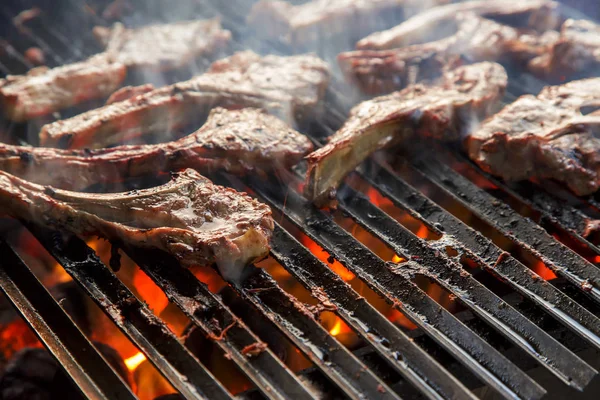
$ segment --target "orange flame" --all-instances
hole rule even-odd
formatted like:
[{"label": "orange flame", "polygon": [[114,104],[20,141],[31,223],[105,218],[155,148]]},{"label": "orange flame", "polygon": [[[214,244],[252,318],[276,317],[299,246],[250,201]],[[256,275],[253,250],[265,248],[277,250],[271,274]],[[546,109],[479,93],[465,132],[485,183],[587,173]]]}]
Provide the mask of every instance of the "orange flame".
[{"label": "orange flame", "polygon": [[133,372],[140,364],[146,360],[146,356],[143,353],[139,352],[133,356],[126,359],[124,361],[125,364],[128,369],[129,370]]},{"label": "orange flame", "polygon": [[410,330],[414,330],[418,327],[413,323],[403,314],[399,311],[395,309],[392,309],[387,317],[391,322],[399,325]]},{"label": "orange flame", "polygon": [[330,333],[331,335],[335,336],[339,335],[342,331],[342,322],[340,318],[338,317],[334,326],[331,328]]},{"label": "orange flame", "polygon": [[539,276],[548,281],[557,278],[556,274],[550,269],[541,261],[539,261],[534,265],[533,269]]},{"label": "orange flame", "polygon": [[346,282],[351,280],[355,278],[355,276],[352,272],[347,269],[339,262],[332,257],[322,248],[316,243],[307,236],[302,234],[301,238],[301,242],[318,258],[325,263],[339,276]]},{"label": "orange flame", "polygon": [[392,262],[397,263],[405,262],[406,260],[406,259],[402,257],[397,255],[398,254],[394,254],[393,259],[392,257]]}]

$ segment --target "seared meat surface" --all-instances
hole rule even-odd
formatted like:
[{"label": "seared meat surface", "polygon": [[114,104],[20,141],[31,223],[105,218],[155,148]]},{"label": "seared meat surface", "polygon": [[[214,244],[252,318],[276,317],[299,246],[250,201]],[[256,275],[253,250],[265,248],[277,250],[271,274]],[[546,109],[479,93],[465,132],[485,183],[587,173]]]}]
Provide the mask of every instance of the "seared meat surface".
[{"label": "seared meat surface", "polygon": [[559,38],[550,46],[548,50],[530,62],[529,68],[535,73],[549,80],[558,81],[575,76],[591,76],[595,74],[600,66],[600,25],[587,20],[576,20],[568,19],[562,26]]},{"label": "seared meat surface", "polygon": [[289,122],[315,112],[325,92],[329,79],[329,71],[326,63],[313,55],[301,55],[288,57],[276,56],[260,56],[250,51],[245,51],[213,63],[208,72],[189,80],[164,87],[63,120],[45,125],[39,134],[42,146],[77,148],[99,148],[122,143],[132,138],[145,134],[159,133],[169,136],[173,130],[191,123],[204,113],[217,106],[230,108],[257,107],[269,110]]},{"label": "seared meat surface", "polygon": [[[439,77],[448,66],[466,62],[516,60],[525,63],[546,51],[549,41],[556,36],[538,34],[536,30],[556,25],[555,3],[543,1],[522,2],[516,1],[488,2],[474,1],[435,8],[412,18],[395,28],[371,35],[357,43],[358,50],[342,53],[337,58],[343,73],[364,92],[373,94],[390,92],[422,80]],[[510,21],[520,28],[498,22],[492,18]]]},{"label": "seared meat surface", "polygon": [[341,129],[329,138],[329,143],[307,156],[309,165],[305,195],[319,204],[326,204],[334,197],[336,188],[345,176],[375,151],[409,140],[418,140],[419,134],[442,140],[454,141],[460,139],[491,112],[502,97],[507,84],[506,71],[498,64],[487,62],[460,67],[445,74],[438,85],[428,86],[417,84],[395,93],[363,102],[353,109],[348,120]]},{"label": "seared meat surface", "polygon": [[314,0],[298,5],[294,5],[285,1],[277,1],[261,0],[254,5],[247,19],[249,24],[260,37],[264,38],[280,40],[297,49],[307,49],[322,45],[321,41],[336,37],[346,37],[350,40],[360,38],[376,30],[385,29],[383,18],[391,13],[400,13],[406,16],[413,15],[424,9],[449,2],[449,0],[424,0],[420,1],[410,0]]},{"label": "seared meat surface", "polygon": [[131,247],[160,249],[172,255],[184,266],[216,264],[225,280],[238,280],[243,266],[267,256],[269,249],[269,242],[274,226],[269,207],[235,190],[215,185],[195,171],[187,170],[179,174],[166,184],[155,188],[116,194],[92,194],[64,191],[34,184],[4,172],[0,172],[0,203],[3,211],[11,216],[65,231],[84,237],[97,236]]},{"label": "seared meat surface", "polygon": [[173,142],[153,145],[123,146],[97,150],[65,150],[24,146],[0,145],[0,169],[35,183],[74,190],[81,190],[97,182],[119,182],[125,178],[156,174],[160,171],[175,171],[191,167],[205,173],[221,170],[240,175],[251,173],[270,173],[293,166],[312,150],[312,144],[307,138],[289,127],[282,121],[260,110],[248,108],[232,112],[218,107],[212,111],[205,125],[192,134]]},{"label": "seared meat surface", "polygon": [[19,122],[53,113],[89,100],[107,97],[121,85],[125,78],[128,68],[146,68],[162,70],[171,69],[187,64],[190,60],[213,53],[224,46],[230,39],[230,32],[222,29],[218,19],[186,22],[148,26],[136,29],[125,29],[120,23],[111,28],[95,28],[96,35],[106,44],[106,51],[83,61],[55,68],[38,67],[21,76],[13,76],[0,80],[0,103],[7,118]]},{"label": "seared meat surface", "polygon": [[220,19],[214,19],[177,22],[173,23],[149,25],[134,29],[127,29],[121,23],[116,23],[112,28],[94,27],[94,33],[99,41],[106,47],[106,51],[113,56],[115,60],[131,68],[145,68],[163,70],[167,70],[181,67],[200,57],[211,55],[225,46],[231,38],[231,32],[222,29]]},{"label": "seared meat surface", "polygon": [[46,115],[91,99],[106,97],[120,86],[126,75],[126,68],[124,64],[114,61],[106,54],[101,54],[80,62],[66,65],[50,69],[46,67],[38,67],[31,70],[25,75],[11,76],[0,80],[0,102],[4,115],[13,121],[20,122]]},{"label": "seared meat surface", "polygon": [[527,95],[521,97],[485,122],[467,138],[466,144],[470,157],[483,169],[506,180],[518,180],[548,178],[562,182],[578,195],[586,195],[597,191],[600,186],[600,140],[597,136],[600,132],[600,112],[595,111],[583,116],[582,110],[597,110],[600,106],[600,79],[595,78],[571,82],[560,86],[547,87],[537,96]]}]

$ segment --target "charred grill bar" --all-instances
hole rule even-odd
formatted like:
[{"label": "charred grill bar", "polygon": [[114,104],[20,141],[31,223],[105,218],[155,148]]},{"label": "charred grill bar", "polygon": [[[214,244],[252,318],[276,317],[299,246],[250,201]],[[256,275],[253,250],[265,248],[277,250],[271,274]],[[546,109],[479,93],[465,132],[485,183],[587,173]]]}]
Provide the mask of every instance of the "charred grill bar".
[{"label": "charred grill bar", "polygon": [[[406,178],[378,160],[370,160],[353,174],[442,238],[436,242],[420,239],[349,184],[339,189],[340,210],[407,261],[398,265],[383,260],[334,221],[330,213],[316,209],[289,186],[257,179],[240,180],[224,174],[216,177],[239,189],[250,189],[282,216],[272,241],[271,257],[287,270],[328,311],[334,312],[360,337],[379,362],[388,366],[425,398],[476,398],[465,378],[437,360],[412,337],[389,320],[294,237],[297,229],[312,239],[418,327],[421,333],[480,381],[505,398],[540,399],[555,385],[569,386],[589,396],[590,384],[597,375],[598,364],[590,365],[552,333],[537,325],[515,305],[490,289],[454,257],[444,253],[449,246],[506,285],[582,340],[579,345],[596,353],[600,347],[600,318],[582,302],[575,301],[494,243],[411,185]],[[143,302],[138,299],[83,241],[27,225],[30,231],[184,398],[233,398],[225,387]],[[218,349],[229,358],[257,389],[253,395],[271,399],[318,397],[316,392],[280,360],[272,349],[262,347],[261,336],[237,316],[229,296],[214,294],[189,271],[161,255],[135,249],[123,249],[165,294]],[[321,326],[315,316],[315,311],[286,292],[268,273],[262,269],[234,289],[232,296],[254,310],[311,361],[327,383],[327,389],[351,398],[400,398],[404,394],[393,390],[399,386],[387,381]],[[94,348],[8,245],[0,243],[1,264],[0,287],[45,343],[84,395],[90,398],[133,398],[132,391]],[[445,162],[430,158],[419,158],[407,167],[408,172],[422,179],[552,269],[574,291],[593,304],[600,301],[600,272],[596,267],[537,225],[470,181]],[[525,191],[523,185],[510,187],[480,172],[457,155],[453,155],[506,195],[534,210],[556,229],[597,255],[599,249],[586,238],[589,216],[551,194]],[[414,282],[419,275],[438,283],[476,317],[513,345],[515,353],[545,368],[551,378],[541,381],[525,372],[468,323],[444,308]],[[90,46],[72,46],[52,24],[36,23],[36,30],[27,34],[27,42],[48,50],[49,66],[83,58]],[[8,43],[0,60],[1,72],[21,72],[31,65]],[[326,122],[314,123],[309,133],[334,131],[345,118],[337,103],[331,102]],[[245,348],[260,347],[256,355],[248,358]],[[3,9],[5,16],[14,17],[14,11]],[[593,199],[585,205],[598,209]],[[14,43],[24,40],[16,34]]]}]

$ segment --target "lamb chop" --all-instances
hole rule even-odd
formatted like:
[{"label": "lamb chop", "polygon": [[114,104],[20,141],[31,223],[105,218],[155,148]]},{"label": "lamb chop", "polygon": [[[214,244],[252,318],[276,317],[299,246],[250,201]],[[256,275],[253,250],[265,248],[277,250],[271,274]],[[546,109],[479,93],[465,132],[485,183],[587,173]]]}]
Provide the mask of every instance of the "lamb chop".
[{"label": "lamb chop", "polygon": [[176,22],[174,23],[149,25],[134,29],[127,29],[121,23],[117,23],[111,28],[98,26],[94,28],[94,33],[99,42],[104,45],[108,53],[114,55],[115,60],[125,65],[129,68],[139,68],[154,69],[163,71],[183,67],[198,58],[214,54],[221,49],[230,41],[231,34],[228,30],[223,30],[219,18],[214,19]]},{"label": "lamb chop", "polygon": [[529,67],[533,72],[548,80],[559,81],[575,76],[580,77],[593,75],[600,66],[600,25],[587,20],[576,20],[568,19],[562,26],[559,38],[550,46],[548,51],[531,61]]},{"label": "lamb chop", "polygon": [[187,170],[177,175],[169,182],[158,187],[124,193],[106,194],[93,194],[64,191],[34,184],[4,172],[0,172],[0,203],[4,212],[14,217],[62,230],[84,237],[99,236],[125,247],[140,248],[157,248],[171,254],[184,266],[216,264],[225,280],[237,281],[244,266],[266,256],[269,250],[269,241],[274,227],[270,208],[247,195],[228,188],[217,186],[194,170]]},{"label": "lamb chop", "polygon": [[328,85],[329,75],[327,64],[315,56],[303,55],[289,57],[273,56],[262,57],[250,51],[236,53],[230,57],[213,63],[208,72],[187,81],[181,82],[80,114],[72,118],[59,121],[43,126],[39,136],[42,146],[77,148],[99,148],[122,143],[143,134],[159,133],[169,136],[173,130],[190,124],[216,106],[231,108],[250,107],[259,107],[270,111],[289,121],[314,113]]},{"label": "lamb chop", "polygon": [[312,144],[306,137],[290,128],[282,121],[260,110],[250,108],[234,111],[217,108],[212,111],[205,125],[194,133],[174,142],[151,145],[123,146],[97,150],[65,150],[25,146],[0,145],[0,169],[35,183],[74,190],[82,190],[94,183],[103,182],[119,182],[125,178],[156,174],[160,171],[174,171],[186,168],[193,168],[204,173],[222,170],[239,175],[251,173],[266,174],[293,166],[312,150]]},{"label": "lamb chop", "polygon": [[[374,34],[360,41],[356,51],[341,53],[337,59],[344,74],[363,91],[370,94],[385,93],[405,87],[418,81],[439,77],[448,66],[457,65],[464,62],[493,61],[516,61],[524,63],[544,52],[557,35],[539,34],[532,28],[539,29],[556,24],[554,16],[554,3],[536,1],[530,2],[486,2],[475,1],[435,8],[417,16],[390,30]],[[528,28],[517,28],[494,21],[491,17],[509,21]]]},{"label": "lamb chop", "polygon": [[19,76],[10,76],[0,81],[0,102],[7,118],[19,122],[50,114],[86,101],[106,97],[118,88],[124,80],[128,69],[149,68],[165,70],[181,66],[192,58],[207,55],[224,46],[230,40],[230,33],[222,29],[218,18],[213,20],[157,25],[130,30],[117,25],[111,30],[97,28],[97,34],[105,38],[107,46],[106,51],[81,62],[50,69],[43,67],[34,68],[25,75]]},{"label": "lamb chop", "polygon": [[402,91],[363,102],[353,109],[347,122],[330,138],[328,144],[307,156],[309,165],[305,190],[305,195],[320,205],[328,204],[335,196],[335,189],[346,174],[351,171],[375,151],[401,143],[421,135],[432,137],[440,140],[453,141],[460,139],[492,111],[503,95],[507,84],[507,74],[499,64],[485,62],[457,68],[445,73],[438,85],[426,86],[419,84],[410,86]]},{"label": "lamb chop", "polygon": [[[260,38],[277,40],[281,40],[295,49],[313,49],[318,46],[322,46],[322,41],[333,37],[342,38],[347,38],[351,46],[357,39],[377,30],[385,28],[385,18],[391,14],[407,17],[413,15],[424,9],[449,2],[449,0],[426,0],[422,1],[408,0],[313,0],[297,6],[285,1],[275,1],[261,0],[254,5],[247,19],[248,23],[254,30]],[[336,40],[336,45],[339,50],[340,40]]]},{"label": "lamb chop", "polygon": [[9,75],[4,79],[0,79],[0,104],[6,117],[16,122],[22,122],[67,108],[89,100],[106,97],[120,86],[126,75],[126,65],[113,61],[108,54],[99,54],[84,61],[50,69],[42,66],[31,69],[26,75]]},{"label": "lamb chop", "polygon": [[557,3],[553,1],[543,0],[477,0],[437,7],[422,13],[389,30],[374,33],[359,41],[355,47],[359,50],[387,50],[440,39],[456,30],[455,17],[462,13],[471,13],[486,19],[491,19],[501,24],[509,25],[518,28],[526,28],[533,29],[539,32],[555,29],[559,26],[560,20]]},{"label": "lamb chop", "polygon": [[[527,95],[521,97],[485,122],[467,138],[466,145],[470,157],[483,169],[506,180],[518,180],[548,178],[562,182],[578,195],[586,195],[595,192],[600,186],[600,117],[600,78],[594,78],[571,82],[560,86],[547,87],[537,96]],[[586,115],[582,115],[582,110],[596,110]]]}]

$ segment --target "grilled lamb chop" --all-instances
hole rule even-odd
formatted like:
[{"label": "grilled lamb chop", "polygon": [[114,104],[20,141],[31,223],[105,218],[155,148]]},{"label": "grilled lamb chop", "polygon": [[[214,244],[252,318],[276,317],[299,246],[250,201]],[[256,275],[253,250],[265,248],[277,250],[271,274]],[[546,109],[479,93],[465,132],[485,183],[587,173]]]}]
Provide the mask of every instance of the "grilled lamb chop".
[{"label": "grilled lamb chop", "polygon": [[[377,30],[385,28],[383,19],[393,13],[409,16],[427,8],[446,3],[450,0],[339,0],[335,1],[325,0],[315,0],[299,5],[293,5],[285,1],[275,1],[261,0],[254,5],[247,19],[249,24],[261,38],[281,40],[296,49],[313,49],[317,46],[322,46],[322,41],[333,37],[342,38],[347,38],[351,46],[357,39]],[[336,40],[336,46],[340,46],[339,40]]]},{"label": "grilled lamb chop", "polygon": [[165,70],[179,68],[200,57],[211,55],[225,46],[231,38],[231,32],[223,30],[219,18],[207,20],[186,21],[173,23],[149,25],[134,29],[127,29],[121,23],[116,23],[112,28],[100,27],[94,27],[94,33],[97,39],[105,46],[108,53],[114,56],[114,59],[130,68],[143,68]]},{"label": "grilled lamb chop", "polygon": [[430,41],[441,39],[447,34],[456,30],[455,17],[463,13],[471,13],[483,18],[495,20],[499,23],[508,25],[518,28],[526,28],[533,29],[539,32],[557,28],[560,22],[560,18],[558,14],[558,5],[555,1],[539,0],[480,0],[457,3],[431,9],[418,15],[391,29],[371,34],[357,43],[356,48],[360,50],[387,50]]},{"label": "grilled lamb chop", "polygon": [[208,72],[187,81],[160,88],[141,95],[80,114],[72,118],[59,121],[43,126],[39,136],[42,146],[77,148],[99,148],[122,143],[127,140],[145,134],[159,133],[168,135],[175,129],[187,125],[216,106],[231,108],[258,107],[272,111],[287,121],[294,121],[293,117],[313,114],[323,95],[330,79],[327,64],[315,56],[303,55],[289,57],[271,56],[262,57],[250,51],[236,53],[230,57],[213,63]]},{"label": "grilled lamb chop", "polygon": [[[418,81],[439,77],[449,65],[456,65],[464,60],[471,62],[515,60],[525,63],[546,51],[549,41],[556,36],[537,33],[531,29],[555,25],[553,15],[554,3],[542,2],[486,2],[466,2],[433,9],[417,16],[390,30],[372,35],[360,41],[357,46],[359,50],[339,54],[338,59],[341,69],[350,80],[357,84],[362,91],[372,94],[385,93],[405,87]],[[506,20],[529,29],[519,29],[484,17],[495,17],[501,20]],[[533,8],[531,3],[547,5],[547,7]]]},{"label": "grilled lamb chop", "polygon": [[118,24],[111,30],[107,28],[96,28],[97,36],[105,38],[107,48],[105,52],[84,61],[51,69],[41,67],[33,69],[23,76],[13,76],[0,80],[0,102],[7,118],[20,122],[52,113],[81,103],[88,100],[106,97],[118,88],[124,80],[128,68],[148,68],[164,70],[181,66],[193,58],[209,54],[224,46],[230,40],[230,33],[222,29],[218,18],[213,20],[157,25],[130,30]]},{"label": "grilled lamb chop", "polygon": [[91,99],[106,97],[120,86],[126,75],[126,67],[121,63],[115,62],[106,54],[99,54],[84,61],[50,69],[46,67],[38,67],[31,70],[25,75],[14,76],[10,75],[5,79],[0,79],[0,104],[6,117],[17,122],[23,122],[30,119],[46,115]]},{"label": "grilled lamb chop", "polygon": [[269,207],[235,190],[215,185],[194,170],[186,170],[164,185],[150,189],[114,194],[93,194],[64,191],[34,184],[4,172],[0,172],[0,203],[4,212],[14,217],[61,230],[65,230],[82,237],[99,236],[128,247],[139,248],[157,248],[169,253],[185,266],[216,264],[225,279],[234,281],[238,279],[244,266],[266,256],[269,250],[269,242],[274,226]]},{"label": "grilled lamb chop", "polygon": [[[596,78],[570,82],[564,85],[545,88],[537,97],[529,95],[521,97],[485,122],[467,138],[466,144],[470,157],[483,169],[506,180],[522,180],[536,178],[549,178],[562,182],[578,195],[586,195],[595,192],[600,186],[600,114],[597,110],[600,106],[600,79]],[[588,115],[582,114],[582,109],[597,109]]]},{"label": "grilled lamb chop", "polygon": [[532,71],[548,80],[558,81],[575,76],[580,77],[589,76],[595,73],[600,66],[600,25],[590,21],[568,19],[562,26],[559,38],[550,46],[548,51],[531,61],[529,67]]},{"label": "grilled lamb chop", "polygon": [[321,206],[334,198],[336,188],[344,176],[377,150],[397,144],[420,135],[424,135],[441,140],[454,141],[461,138],[491,112],[503,95],[507,82],[506,71],[498,64],[486,62],[461,67],[446,73],[440,83],[434,86],[413,85],[401,91],[361,103],[351,111],[349,119],[340,130],[330,137],[328,144],[307,156],[309,166],[305,191],[306,196]]},{"label": "grilled lamb chop", "polygon": [[23,146],[0,145],[0,169],[35,183],[79,191],[97,182],[118,182],[126,178],[154,174],[160,171],[174,171],[186,168],[193,168],[203,173],[218,170],[224,170],[234,174],[260,173],[264,174],[293,166],[312,150],[312,144],[306,137],[290,128],[284,122],[257,109],[244,109],[233,112],[219,108],[212,110],[205,125],[192,134],[174,142],[152,145],[122,146],[97,150],[65,150]]}]

